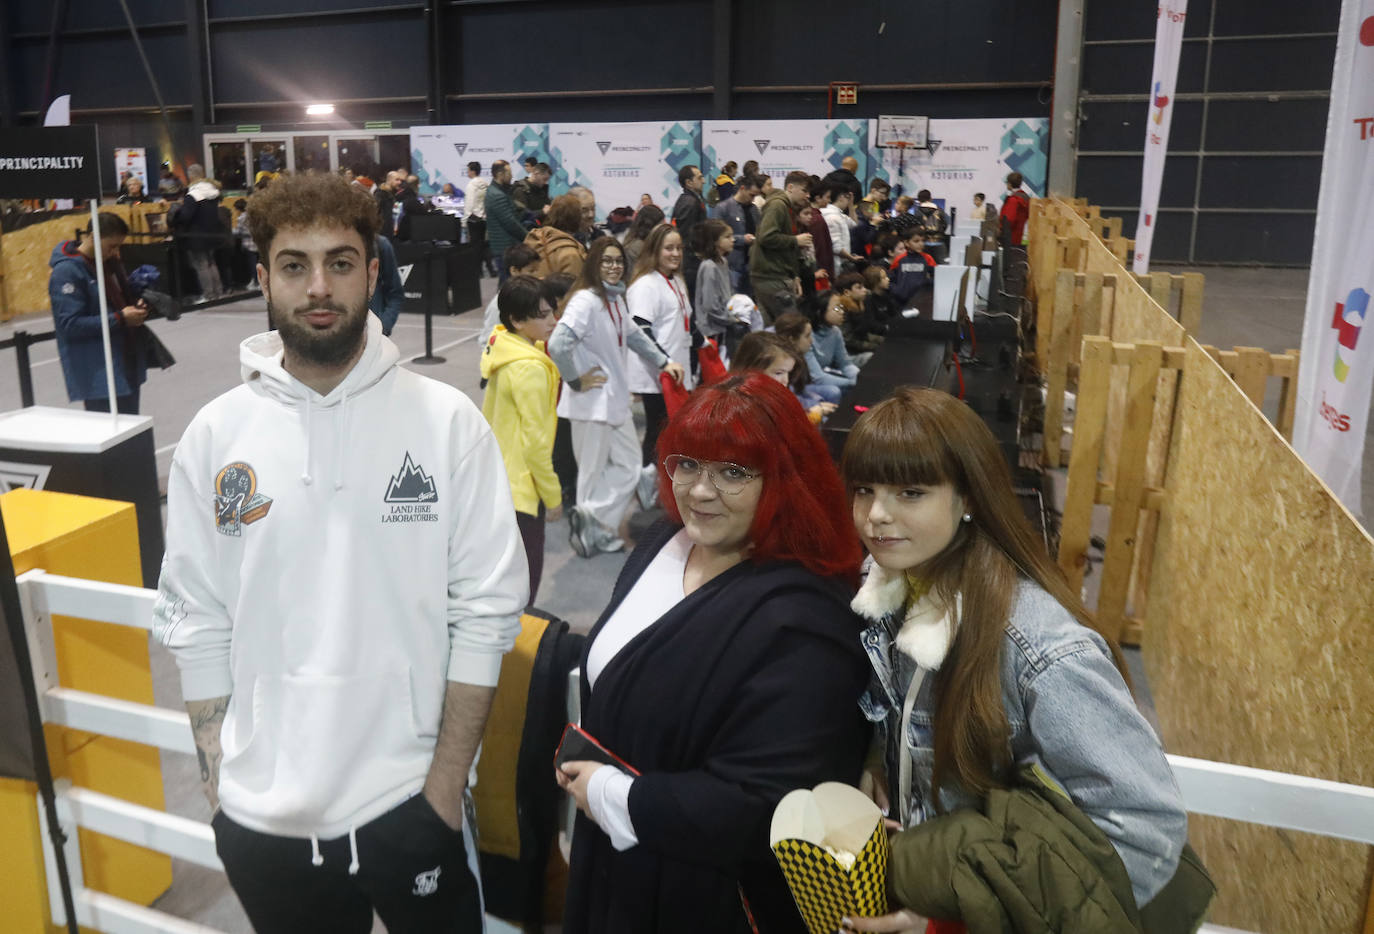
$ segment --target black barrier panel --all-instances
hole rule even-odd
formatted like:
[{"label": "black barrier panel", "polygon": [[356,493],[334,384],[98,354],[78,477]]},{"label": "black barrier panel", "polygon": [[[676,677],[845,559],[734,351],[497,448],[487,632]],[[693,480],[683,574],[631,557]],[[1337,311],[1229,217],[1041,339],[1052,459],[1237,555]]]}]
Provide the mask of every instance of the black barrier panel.
[{"label": "black barrier panel", "polygon": [[[0,649],[0,777],[36,781],[31,712],[26,685],[33,675],[20,660],[20,653],[28,655],[20,646],[27,646],[22,619],[11,619],[11,612],[18,612],[17,600],[12,607],[8,600],[0,599]],[[0,573],[4,573],[9,561],[8,553],[0,563]]]},{"label": "black barrier panel", "polygon": [[6,129],[0,133],[0,198],[84,198],[99,197],[101,190],[97,128],[91,124],[82,126]]}]

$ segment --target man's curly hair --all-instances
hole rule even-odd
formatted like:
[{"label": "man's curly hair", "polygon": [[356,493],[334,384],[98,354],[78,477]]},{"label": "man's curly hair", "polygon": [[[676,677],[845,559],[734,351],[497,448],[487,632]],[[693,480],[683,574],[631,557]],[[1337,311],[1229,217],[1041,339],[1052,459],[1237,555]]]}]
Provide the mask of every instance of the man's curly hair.
[{"label": "man's curly hair", "polygon": [[265,265],[270,265],[271,244],[278,231],[284,228],[304,228],[319,225],[341,227],[357,231],[363,241],[367,259],[372,259],[376,252],[375,242],[380,226],[379,212],[375,199],[361,188],[333,174],[282,175],[249,199],[247,211],[249,229]]}]

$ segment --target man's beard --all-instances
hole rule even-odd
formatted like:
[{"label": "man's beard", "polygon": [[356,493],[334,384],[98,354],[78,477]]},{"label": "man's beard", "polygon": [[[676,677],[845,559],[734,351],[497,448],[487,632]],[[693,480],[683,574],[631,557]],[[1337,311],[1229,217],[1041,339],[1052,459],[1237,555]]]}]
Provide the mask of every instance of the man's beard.
[{"label": "man's beard", "polygon": [[[321,367],[338,367],[351,360],[366,340],[368,306],[364,303],[359,310],[351,313],[344,306],[331,302],[314,303],[294,311],[283,311],[268,300],[269,319],[278,331],[284,346],[290,354],[304,362]],[[339,325],[332,330],[318,331],[300,316],[311,310],[327,310],[340,313]]]}]

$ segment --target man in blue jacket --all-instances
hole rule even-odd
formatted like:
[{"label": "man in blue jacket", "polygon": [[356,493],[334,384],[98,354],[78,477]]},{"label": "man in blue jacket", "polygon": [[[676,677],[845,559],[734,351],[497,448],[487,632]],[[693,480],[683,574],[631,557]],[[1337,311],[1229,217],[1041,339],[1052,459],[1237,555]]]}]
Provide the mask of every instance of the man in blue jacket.
[{"label": "man in blue jacket", "polygon": [[[59,353],[70,401],[83,401],[87,410],[109,412],[109,407],[95,260],[95,242],[88,225],[87,235],[79,241],[64,241],[55,247],[50,258],[49,294]],[[118,253],[129,231],[126,222],[116,214],[99,213],[98,220],[106,281],[106,294],[117,408],[119,413],[138,414],[140,386],[145,381],[147,361],[146,344],[139,332],[148,313],[143,300],[134,301]]]},{"label": "man in blue jacket", "polygon": [[369,303],[370,310],[377,315],[383,325],[383,334],[389,337],[395,325],[403,306],[405,297],[404,287],[394,249],[389,240],[379,235],[376,239],[376,252],[379,263],[379,270],[377,282]]}]

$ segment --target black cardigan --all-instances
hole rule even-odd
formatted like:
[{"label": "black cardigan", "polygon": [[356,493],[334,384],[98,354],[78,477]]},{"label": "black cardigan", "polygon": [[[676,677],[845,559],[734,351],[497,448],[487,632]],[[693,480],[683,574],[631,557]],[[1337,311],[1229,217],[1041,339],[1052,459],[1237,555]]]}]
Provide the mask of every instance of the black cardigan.
[{"label": "black cardigan", "polygon": [[[767,843],[773,807],[786,792],[830,780],[857,782],[869,734],[856,703],[867,682],[867,662],[859,643],[860,624],[848,607],[849,592],[842,582],[820,578],[796,564],[744,562],[709,581],[628,643],[602,671],[593,692],[583,680],[582,725],[605,745],[643,773],[632,785],[629,808],[639,845],[617,853],[604,832],[581,814],[575,830],[564,929],[569,934],[628,934],[748,931],[740,896],[742,889],[763,934],[806,931]],[[679,528],[663,524],[649,531],[625,564],[609,604],[587,640],[587,649],[647,566]]]}]

